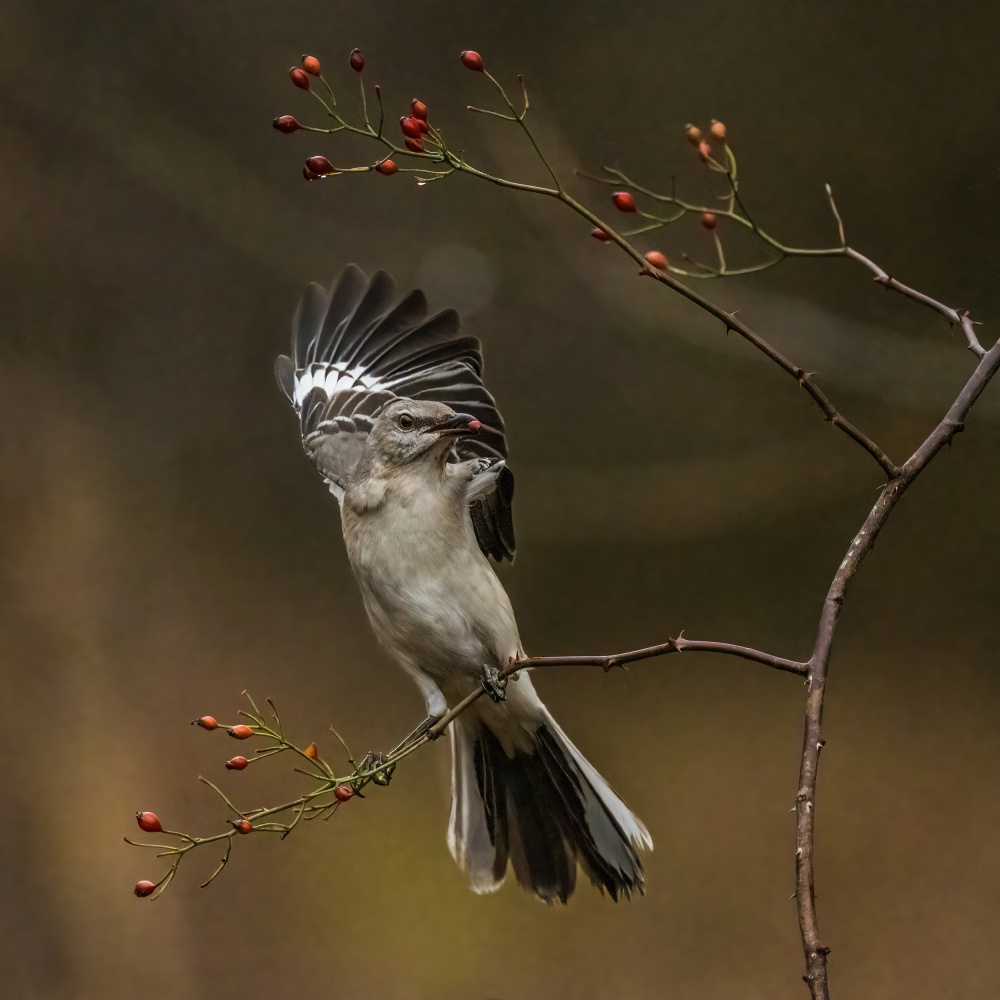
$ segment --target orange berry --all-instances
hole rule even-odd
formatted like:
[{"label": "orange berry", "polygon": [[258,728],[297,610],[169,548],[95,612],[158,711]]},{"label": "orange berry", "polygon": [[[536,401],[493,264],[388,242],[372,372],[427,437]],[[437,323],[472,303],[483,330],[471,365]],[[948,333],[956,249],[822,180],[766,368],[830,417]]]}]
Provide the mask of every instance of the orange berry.
[{"label": "orange berry", "polygon": [[363,71],[365,64],[364,56],[360,48],[355,47],[351,52],[349,58],[349,63],[352,69],[359,73]]},{"label": "orange berry", "polygon": [[480,72],[484,72],[484,66],[482,58],[479,53],[472,50],[465,50],[460,55],[463,65],[471,70]]},{"label": "orange berry", "polygon": [[226,761],[225,765],[227,769],[243,771],[247,767],[249,762],[248,759],[242,756],[236,756],[231,759]]},{"label": "orange berry", "polygon": [[230,736],[241,740],[246,739],[254,735],[253,731],[249,726],[242,724],[234,726],[228,730]]},{"label": "orange berry", "polygon": [[612,197],[613,202],[616,208],[623,212],[636,212],[637,208],[633,196],[627,192],[615,192]]},{"label": "orange berry", "polygon": [[398,171],[397,165],[390,159],[386,159],[380,163],[375,167],[376,171],[387,176],[391,175]]},{"label": "orange berry", "polygon": [[611,238],[606,231],[598,227],[593,229],[591,233],[592,237],[602,242],[609,242]]},{"label": "orange berry", "polygon": [[340,802],[345,802],[352,798],[354,794],[353,789],[347,785],[339,785],[334,792],[335,798]]},{"label": "orange berry", "polygon": [[305,756],[313,760],[317,759],[319,757],[318,748],[315,742],[312,742],[304,751]]},{"label": "orange berry", "polygon": [[319,60],[313,56],[303,55],[301,62],[302,68],[308,74],[317,77],[321,75],[321,68]]},{"label": "orange berry", "polygon": [[691,144],[697,147],[702,139],[702,132],[698,127],[692,124],[687,124],[685,127],[685,133],[686,137]]},{"label": "orange berry", "polygon": [[156,885],[150,881],[146,880],[141,880],[134,886],[134,893],[136,896],[141,898],[150,896],[156,889]]},{"label": "orange berry", "polygon": [[136,813],[137,822],[141,830],[145,832],[151,833],[162,832],[162,827],[160,821],[155,813],[148,811]]},{"label": "orange berry", "polygon": [[704,228],[708,230],[714,230],[717,225],[717,218],[715,214],[710,212],[702,213],[701,219],[701,223]]},{"label": "orange berry", "polygon": [[217,720],[213,717],[207,715],[193,721],[192,724],[197,725],[209,731],[215,730],[218,726]]},{"label": "orange berry", "polygon": [[659,270],[668,270],[668,261],[664,254],[656,250],[647,252],[645,256],[648,263],[653,267]]},{"label": "orange berry", "polygon": [[721,142],[725,141],[727,137],[727,129],[724,123],[713,119],[710,130],[713,138]]},{"label": "orange berry", "polygon": [[292,67],[289,72],[292,83],[297,87],[304,90],[310,90],[309,76],[304,69],[296,67]]},{"label": "orange berry", "polygon": [[254,828],[250,821],[242,818],[241,820],[233,822],[234,829],[239,833],[245,835],[253,832]]}]

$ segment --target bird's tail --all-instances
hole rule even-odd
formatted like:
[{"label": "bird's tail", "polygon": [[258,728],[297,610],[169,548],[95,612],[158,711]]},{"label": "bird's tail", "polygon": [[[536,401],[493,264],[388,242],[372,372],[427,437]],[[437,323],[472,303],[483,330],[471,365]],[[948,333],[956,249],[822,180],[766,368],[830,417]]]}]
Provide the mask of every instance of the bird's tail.
[{"label": "bird's tail", "polygon": [[482,700],[457,719],[451,728],[453,755],[453,800],[448,842],[455,860],[467,871],[473,891],[490,892],[501,884],[509,861],[521,886],[549,903],[566,901],[575,888],[577,864],[602,892],[606,890],[614,900],[643,891],[644,873],[636,848],[652,849],[652,840],[642,823],[565,735],[533,691],[529,679],[524,675],[508,688],[508,700],[496,706]]}]

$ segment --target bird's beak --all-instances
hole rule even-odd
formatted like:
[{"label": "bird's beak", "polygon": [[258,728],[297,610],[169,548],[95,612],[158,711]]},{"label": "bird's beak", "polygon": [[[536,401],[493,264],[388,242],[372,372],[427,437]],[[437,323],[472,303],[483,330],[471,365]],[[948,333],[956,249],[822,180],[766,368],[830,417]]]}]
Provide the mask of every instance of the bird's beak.
[{"label": "bird's beak", "polygon": [[431,432],[436,433],[440,437],[459,437],[472,435],[478,433],[482,425],[478,419],[468,413],[457,413],[427,429]]}]

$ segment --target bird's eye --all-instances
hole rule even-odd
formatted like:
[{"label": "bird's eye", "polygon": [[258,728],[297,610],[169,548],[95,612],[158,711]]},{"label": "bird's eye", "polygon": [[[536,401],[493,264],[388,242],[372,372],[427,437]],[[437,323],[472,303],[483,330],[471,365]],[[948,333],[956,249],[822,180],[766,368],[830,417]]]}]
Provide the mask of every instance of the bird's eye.
[{"label": "bird's eye", "polygon": [[404,430],[412,429],[415,422],[413,416],[407,413],[403,413],[398,418],[397,422],[399,427]]}]

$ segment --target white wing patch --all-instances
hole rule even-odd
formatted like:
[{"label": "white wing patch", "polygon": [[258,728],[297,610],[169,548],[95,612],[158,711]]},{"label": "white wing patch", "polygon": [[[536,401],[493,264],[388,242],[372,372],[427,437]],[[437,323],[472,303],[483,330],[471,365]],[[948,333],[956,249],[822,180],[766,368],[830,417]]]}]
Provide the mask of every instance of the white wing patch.
[{"label": "white wing patch", "polygon": [[334,365],[326,365],[312,364],[309,369],[296,373],[293,400],[294,405],[298,410],[311,389],[317,386],[322,388],[330,398],[335,392],[359,388],[369,391],[374,391],[389,388],[390,383],[380,381],[377,377],[365,376],[363,368],[339,368]]}]

